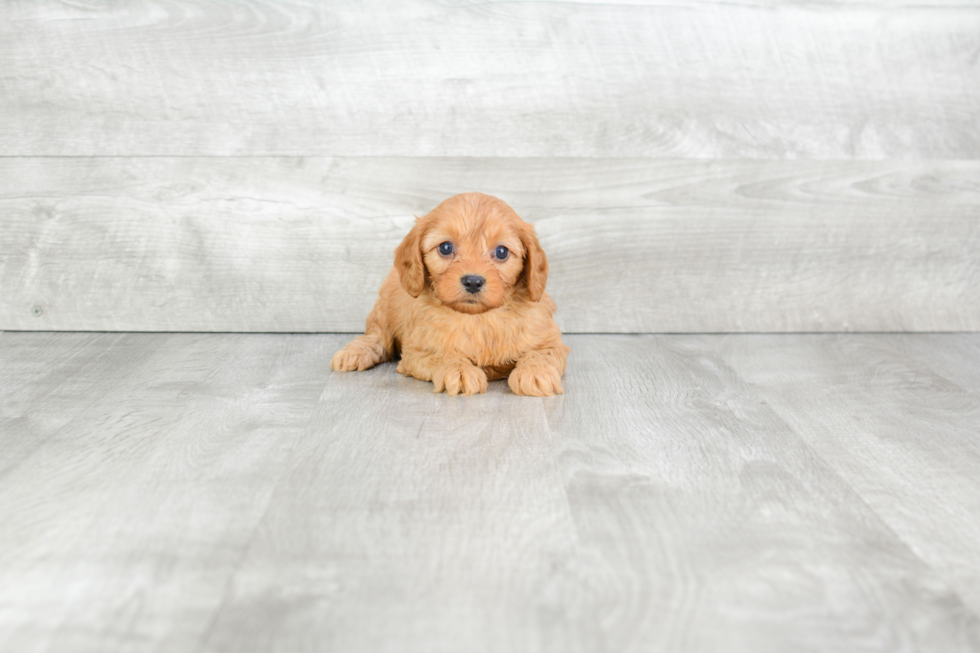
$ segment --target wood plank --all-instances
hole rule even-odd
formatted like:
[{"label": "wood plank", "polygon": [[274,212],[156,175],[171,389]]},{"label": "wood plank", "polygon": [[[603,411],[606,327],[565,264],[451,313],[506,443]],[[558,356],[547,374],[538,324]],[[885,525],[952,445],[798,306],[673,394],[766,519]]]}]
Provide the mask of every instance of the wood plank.
[{"label": "wood plank", "polygon": [[[972,334],[909,338],[904,335],[852,336],[817,335],[767,339],[729,339],[724,359],[738,371],[782,418],[861,495],[862,499],[924,560],[936,569],[974,611],[980,611],[980,468],[980,377],[980,335]],[[956,383],[947,378],[949,369],[960,369]]]},{"label": "wood plank", "polygon": [[[302,335],[1,333],[0,404],[3,419],[34,421],[33,435],[51,435],[35,453],[0,475],[0,649],[16,651],[449,651],[820,651],[978,650],[980,629],[968,542],[975,542],[980,456],[976,446],[978,335],[569,336],[572,350],[562,398],[515,398],[501,380],[479,397],[448,397],[395,373],[393,363],[359,374],[330,374],[326,362],[347,337]],[[0,421],[0,461],[15,435]]]},{"label": "wood plank", "polygon": [[[610,651],[811,651],[974,650],[980,640],[980,622],[952,588],[960,585],[940,576],[881,519],[833,468],[798,435],[798,421],[787,423],[716,354],[724,343],[737,343],[750,352],[777,343],[796,343],[790,336],[570,336],[571,353],[563,398],[546,405],[578,537],[575,553],[552,584],[549,597],[568,612],[573,627],[557,650]],[[807,405],[807,396],[833,391],[833,379],[824,378],[785,397],[793,405]],[[931,485],[935,475],[912,476],[913,462],[894,459],[896,476],[904,474],[905,487]],[[884,414],[898,407],[892,403],[865,404],[868,413]],[[950,503],[965,506],[980,493],[949,496]],[[859,427],[841,424],[841,439],[852,436]],[[909,512],[927,508],[913,503]]]},{"label": "wood plank", "polygon": [[904,338],[893,336],[885,340],[892,348],[900,350],[902,355],[915,361],[916,366],[928,369],[930,373],[943,378],[967,392],[977,392],[980,388],[980,348],[980,340],[975,333],[963,333],[959,334],[925,334],[920,338]]},{"label": "wood plank", "polygon": [[235,3],[145,0],[117,4],[43,1],[0,5],[0,155],[182,155],[563,156],[799,159],[976,158],[980,153],[980,85],[976,84],[976,53],[980,45],[980,7],[970,2],[813,2],[788,4],[762,0],[739,2],[451,2],[413,0],[371,9],[356,3],[325,3],[306,0]]},{"label": "wood plank", "polygon": [[362,328],[397,245],[417,216],[457,192],[478,189],[503,197],[536,226],[552,264],[548,290],[558,303],[560,324],[568,332],[932,331],[980,331],[980,162],[656,161],[631,159],[171,158],[48,158],[0,159],[0,328],[17,330],[284,331],[356,331]]},{"label": "wood plank", "polygon": [[150,339],[130,334],[105,334],[91,333],[45,334],[0,332],[0,430],[2,445],[0,460],[0,478],[37,451],[50,439],[56,437],[64,430],[73,428],[77,417],[90,407],[93,397],[105,396],[117,391],[120,385],[131,382],[131,378],[167,339],[161,336]]},{"label": "wood plank", "polygon": [[[329,357],[342,339],[334,336],[264,335],[136,334],[100,337],[91,347],[101,346],[108,360],[143,346],[146,352],[136,371],[95,361],[92,372],[102,368],[108,379],[75,384],[77,411],[59,397],[69,387],[46,373],[46,363],[73,356],[81,336],[74,334],[13,334],[22,351],[31,339],[48,350],[34,365],[22,364],[10,381],[55,388],[54,401],[39,392],[23,410],[29,415],[51,412],[56,431],[29,457],[0,478],[0,649],[22,651],[62,650],[83,651],[195,650],[283,472],[283,466],[314,406],[329,372]],[[19,445],[18,438],[45,433],[47,421],[33,433],[0,431],[0,452]],[[0,351],[10,352],[11,334],[3,334]]]},{"label": "wood plank", "polygon": [[559,630],[566,626],[560,608],[548,609],[539,604],[539,590],[564,562],[575,539],[541,399],[514,396],[503,381],[492,382],[487,394],[463,398],[433,393],[431,384],[397,375],[391,362],[368,372],[332,375],[303,438],[238,571],[201,651],[507,651],[549,648],[547,626]]}]

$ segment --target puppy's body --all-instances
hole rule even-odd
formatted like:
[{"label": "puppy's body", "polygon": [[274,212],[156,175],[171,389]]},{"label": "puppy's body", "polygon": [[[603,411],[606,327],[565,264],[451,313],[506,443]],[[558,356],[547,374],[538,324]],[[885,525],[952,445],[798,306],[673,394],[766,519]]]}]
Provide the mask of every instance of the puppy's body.
[{"label": "puppy's body", "polygon": [[398,372],[434,383],[435,390],[455,394],[472,394],[486,391],[487,381],[507,377],[511,388],[517,394],[544,396],[562,393],[561,380],[568,352],[552,316],[556,305],[544,291],[548,263],[531,226],[522,220],[502,201],[476,192],[448,199],[419,221],[396,251],[395,264],[381,288],[378,301],[367,320],[366,332],[335,355],[330,366],[337,371],[365,370],[400,353]]}]

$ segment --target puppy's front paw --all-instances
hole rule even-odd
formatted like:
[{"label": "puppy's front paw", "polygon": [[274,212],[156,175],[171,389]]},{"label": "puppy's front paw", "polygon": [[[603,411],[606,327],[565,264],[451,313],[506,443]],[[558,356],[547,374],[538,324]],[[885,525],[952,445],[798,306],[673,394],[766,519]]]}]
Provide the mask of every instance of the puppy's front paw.
[{"label": "puppy's front paw", "polygon": [[331,369],[338,372],[363,371],[373,367],[384,358],[384,350],[380,343],[366,340],[362,337],[356,339],[334,355],[331,362]]},{"label": "puppy's front paw", "polygon": [[555,367],[546,364],[518,365],[508,378],[508,385],[515,394],[530,396],[553,396],[557,394],[563,394],[560,375]]},{"label": "puppy's front paw", "polygon": [[450,395],[470,395],[486,392],[488,385],[486,374],[482,369],[468,363],[454,363],[435,371],[432,378],[435,388],[434,392],[445,392]]}]

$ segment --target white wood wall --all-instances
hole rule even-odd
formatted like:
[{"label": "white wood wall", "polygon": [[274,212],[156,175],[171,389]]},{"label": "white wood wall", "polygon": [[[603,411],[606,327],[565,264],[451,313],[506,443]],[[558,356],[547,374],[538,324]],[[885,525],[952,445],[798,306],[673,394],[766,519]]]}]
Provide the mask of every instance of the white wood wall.
[{"label": "white wood wall", "polygon": [[828,330],[941,331],[980,330],[980,2],[628,2],[309,2],[192,0],[64,3],[39,0],[0,3],[0,329],[315,331],[360,330],[396,246],[413,219],[453,193],[477,189],[501,196],[538,227],[553,266],[549,284],[564,330],[575,332],[823,331]]}]

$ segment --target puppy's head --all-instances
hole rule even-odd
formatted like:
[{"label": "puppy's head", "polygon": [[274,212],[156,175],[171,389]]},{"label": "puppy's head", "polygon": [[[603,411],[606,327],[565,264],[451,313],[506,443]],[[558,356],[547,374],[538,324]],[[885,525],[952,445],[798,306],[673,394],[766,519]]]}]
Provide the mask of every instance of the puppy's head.
[{"label": "puppy's head", "polygon": [[539,301],[545,288],[548,269],[547,260],[532,226],[524,221],[505,203],[497,198],[479,193],[466,193],[449,198],[424,217],[418,219],[413,228],[396,250],[395,263],[403,287],[412,297],[418,297],[427,285],[440,302],[458,312],[476,314],[502,306],[517,289],[525,288],[530,301]]}]

